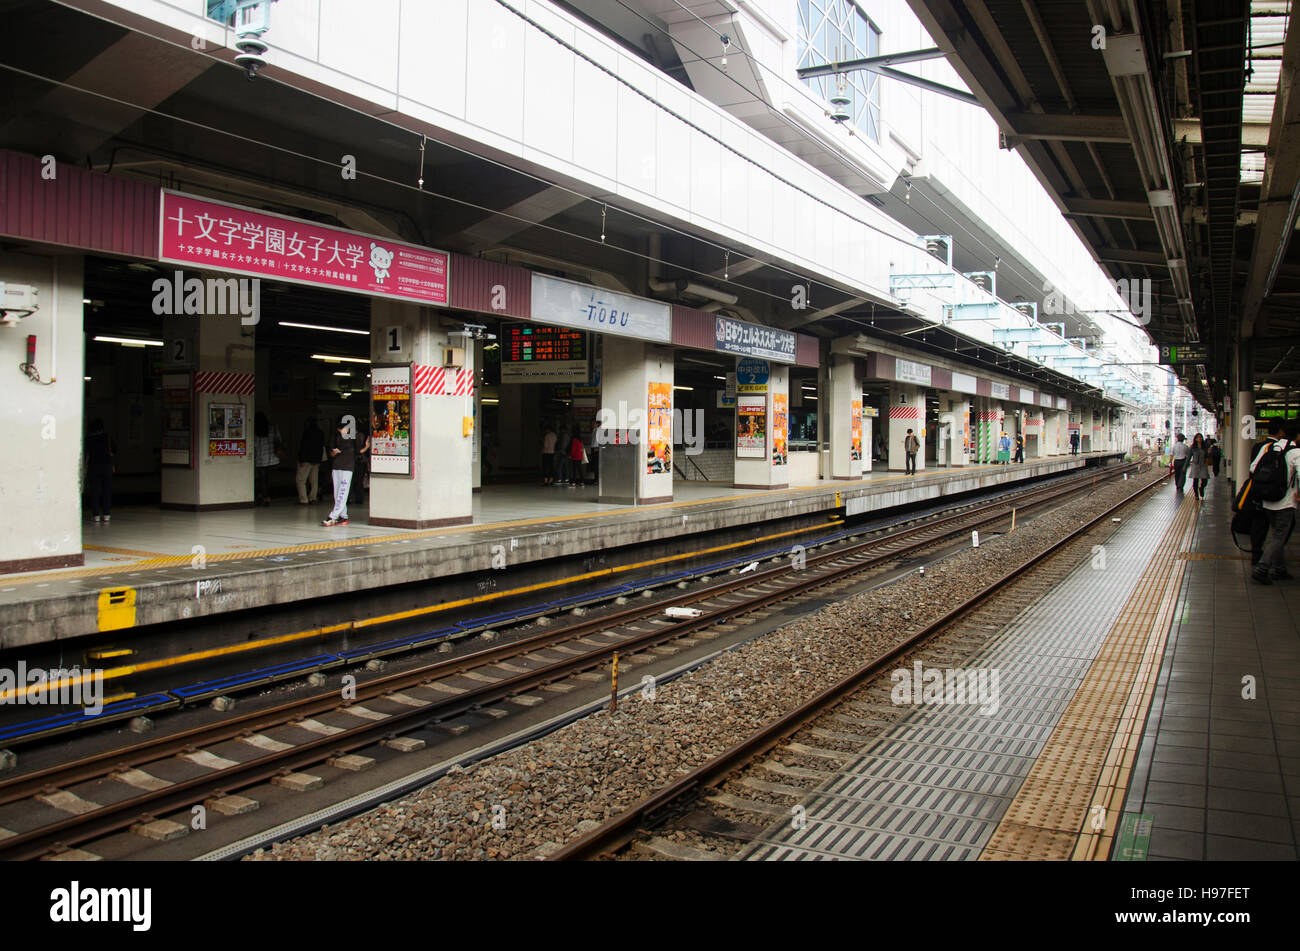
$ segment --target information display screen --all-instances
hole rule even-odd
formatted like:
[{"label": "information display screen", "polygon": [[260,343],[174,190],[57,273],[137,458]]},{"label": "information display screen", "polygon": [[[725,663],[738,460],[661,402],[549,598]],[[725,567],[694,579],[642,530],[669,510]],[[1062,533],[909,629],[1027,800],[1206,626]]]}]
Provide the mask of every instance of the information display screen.
[{"label": "information display screen", "polygon": [[509,324],[502,327],[502,382],[585,382],[589,375],[589,335],[586,331],[536,324]]}]

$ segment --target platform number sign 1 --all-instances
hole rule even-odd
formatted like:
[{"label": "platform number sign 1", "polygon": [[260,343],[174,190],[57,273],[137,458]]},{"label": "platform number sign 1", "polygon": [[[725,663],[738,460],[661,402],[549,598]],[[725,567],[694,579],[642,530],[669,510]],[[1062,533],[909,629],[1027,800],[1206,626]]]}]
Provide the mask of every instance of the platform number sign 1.
[{"label": "platform number sign 1", "polygon": [[399,326],[392,326],[385,329],[385,340],[386,352],[391,353],[400,353],[402,349],[402,328]]}]

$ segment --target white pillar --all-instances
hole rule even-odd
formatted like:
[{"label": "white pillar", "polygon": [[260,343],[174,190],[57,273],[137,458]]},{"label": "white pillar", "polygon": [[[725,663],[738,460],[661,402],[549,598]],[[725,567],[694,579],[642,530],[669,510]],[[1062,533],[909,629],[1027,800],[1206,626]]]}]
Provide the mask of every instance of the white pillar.
[{"label": "white pillar", "polygon": [[870,422],[863,417],[862,384],[854,358],[836,354],[832,358],[830,392],[831,401],[830,416],[832,422],[830,435],[832,468],[832,477],[839,480],[860,478],[864,470],[869,471],[871,451]]},{"label": "white pillar", "polygon": [[952,392],[940,394],[940,405],[946,409],[940,414],[941,420],[949,422],[949,443],[947,458],[951,466],[967,466],[972,460],[973,437],[971,426],[971,400],[963,394]]},{"label": "white pillar", "polygon": [[[374,363],[412,365],[410,475],[371,473],[369,524],[407,528],[424,528],[472,522],[474,398],[468,391],[474,380],[474,346],[466,346],[467,338],[448,336],[455,325],[438,310],[389,300],[371,301],[371,358]],[[397,328],[401,346],[397,352],[390,351],[391,328]],[[414,392],[416,375],[431,381],[421,387],[432,392]],[[455,349],[452,362],[458,365],[447,366],[447,350]]]},{"label": "white pillar", "polygon": [[[74,255],[51,257],[0,252],[0,282],[36,287],[38,310],[9,329],[0,329],[0,345],[6,370],[0,376],[7,444],[3,490],[0,494],[0,572],[5,573],[83,565],[82,543],[81,466],[83,439],[84,347],[83,322],[83,259]],[[17,369],[27,362],[27,336],[36,335],[35,371],[51,385],[39,385]],[[121,443],[122,438],[106,419],[111,436]]]},{"label": "white pillar", "polygon": [[925,469],[925,389],[907,384],[893,383],[890,388],[890,419],[888,457],[890,470],[905,471],[906,463],[904,444],[909,428],[921,444],[916,456],[916,467],[918,472]]},{"label": "white pillar", "polygon": [[607,335],[603,341],[601,409],[613,414],[620,429],[628,429],[636,440],[637,456],[634,467],[638,502],[645,504],[671,501],[673,496],[672,419],[672,388],[674,381],[674,363],[672,350],[635,340]]},{"label": "white pillar", "polygon": [[[255,325],[244,325],[238,315],[222,316],[170,316],[163,321],[163,335],[170,348],[175,340],[185,340],[193,357],[194,369],[191,380],[194,427],[194,451],[190,467],[163,466],[161,482],[162,508],[195,511],[234,509],[252,506],[254,499]],[[287,431],[272,418],[270,423],[279,430],[296,462],[296,448],[289,445]],[[188,272],[185,279],[207,280],[209,276]]]},{"label": "white pillar", "polygon": [[[768,363],[768,379],[764,392],[738,392],[737,455],[733,485],[738,488],[786,488],[789,484],[788,450],[789,370],[785,365]],[[762,440],[765,451],[760,456],[754,447],[742,448],[740,442],[741,428],[745,419],[758,420],[751,414],[743,414],[741,408],[744,404],[764,409],[764,421],[755,424],[764,429]],[[757,444],[758,434],[756,430],[750,439]]]}]

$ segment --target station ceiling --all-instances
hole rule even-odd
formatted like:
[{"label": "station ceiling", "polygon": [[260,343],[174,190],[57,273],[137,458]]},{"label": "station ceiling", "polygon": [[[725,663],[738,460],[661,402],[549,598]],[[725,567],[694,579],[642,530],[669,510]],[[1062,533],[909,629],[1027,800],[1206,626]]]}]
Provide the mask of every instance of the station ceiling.
[{"label": "station ceiling", "polygon": [[[853,294],[852,289],[809,281],[809,308],[791,312],[791,280],[807,278],[746,254],[745,248],[722,248],[704,233],[643,218],[578,182],[546,181],[521,167],[473,153],[447,135],[422,135],[384,116],[326,101],[277,80],[274,64],[252,79],[217,53],[155,38],[51,0],[0,0],[0,83],[13,94],[0,98],[0,147],[37,155],[51,154],[61,161],[363,232],[388,234],[425,246],[481,255],[644,295],[648,276],[687,277],[739,295],[731,312],[741,318],[827,338],[864,334],[1077,396],[1101,392],[1053,370]],[[114,300],[126,299],[136,321],[154,275],[104,261],[88,269],[88,295],[104,302],[95,320],[115,320]],[[357,321],[357,303],[347,299],[330,304],[296,293],[283,300],[284,311],[300,321],[313,310],[342,322]],[[343,156],[356,156],[356,177],[342,175]],[[706,300],[677,297],[683,303],[702,306]]]},{"label": "station ceiling", "polygon": [[907,0],[930,34],[1002,129],[1004,147],[1017,148],[1112,280],[1152,280],[1152,319],[1146,328],[1154,343],[1202,342],[1211,350],[1208,365],[1181,367],[1179,376],[1203,406],[1223,406],[1240,338],[1253,354],[1253,383],[1270,393],[1300,383],[1300,251],[1292,247],[1300,179],[1300,103],[1291,97],[1300,38],[1285,31],[1291,3],[1242,0]]}]

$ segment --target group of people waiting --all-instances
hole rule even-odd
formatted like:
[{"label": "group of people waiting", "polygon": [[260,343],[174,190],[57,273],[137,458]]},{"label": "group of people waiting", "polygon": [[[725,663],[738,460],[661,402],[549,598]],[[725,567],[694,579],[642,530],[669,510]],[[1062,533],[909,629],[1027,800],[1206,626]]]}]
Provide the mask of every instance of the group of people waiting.
[{"label": "group of people waiting", "polygon": [[1269,435],[1254,447],[1250,469],[1251,479],[1242,485],[1235,503],[1233,530],[1238,530],[1238,516],[1243,517],[1248,523],[1251,542],[1252,579],[1257,583],[1266,584],[1292,577],[1285,564],[1285,546],[1294,526],[1296,509],[1300,502],[1300,426],[1300,420],[1274,420],[1269,423]]},{"label": "group of people waiting", "polygon": [[544,427],[541,443],[541,470],[544,485],[550,485],[574,487],[587,484],[589,473],[594,484],[596,469],[596,448],[594,442],[594,428],[585,441],[578,427],[562,422],[556,427],[548,423]]},{"label": "group of people waiting", "polygon": [[[296,477],[297,501],[301,506],[320,502],[320,470],[327,465],[333,490],[324,500],[333,502],[330,514],[321,522],[325,527],[349,523],[347,503],[363,501],[368,478],[367,454],[370,448],[369,435],[352,415],[338,417],[330,434],[323,433],[316,419],[308,420],[299,442]],[[259,505],[270,505],[270,474],[288,454],[283,445],[280,433],[260,410],[254,419],[255,502]]]}]

